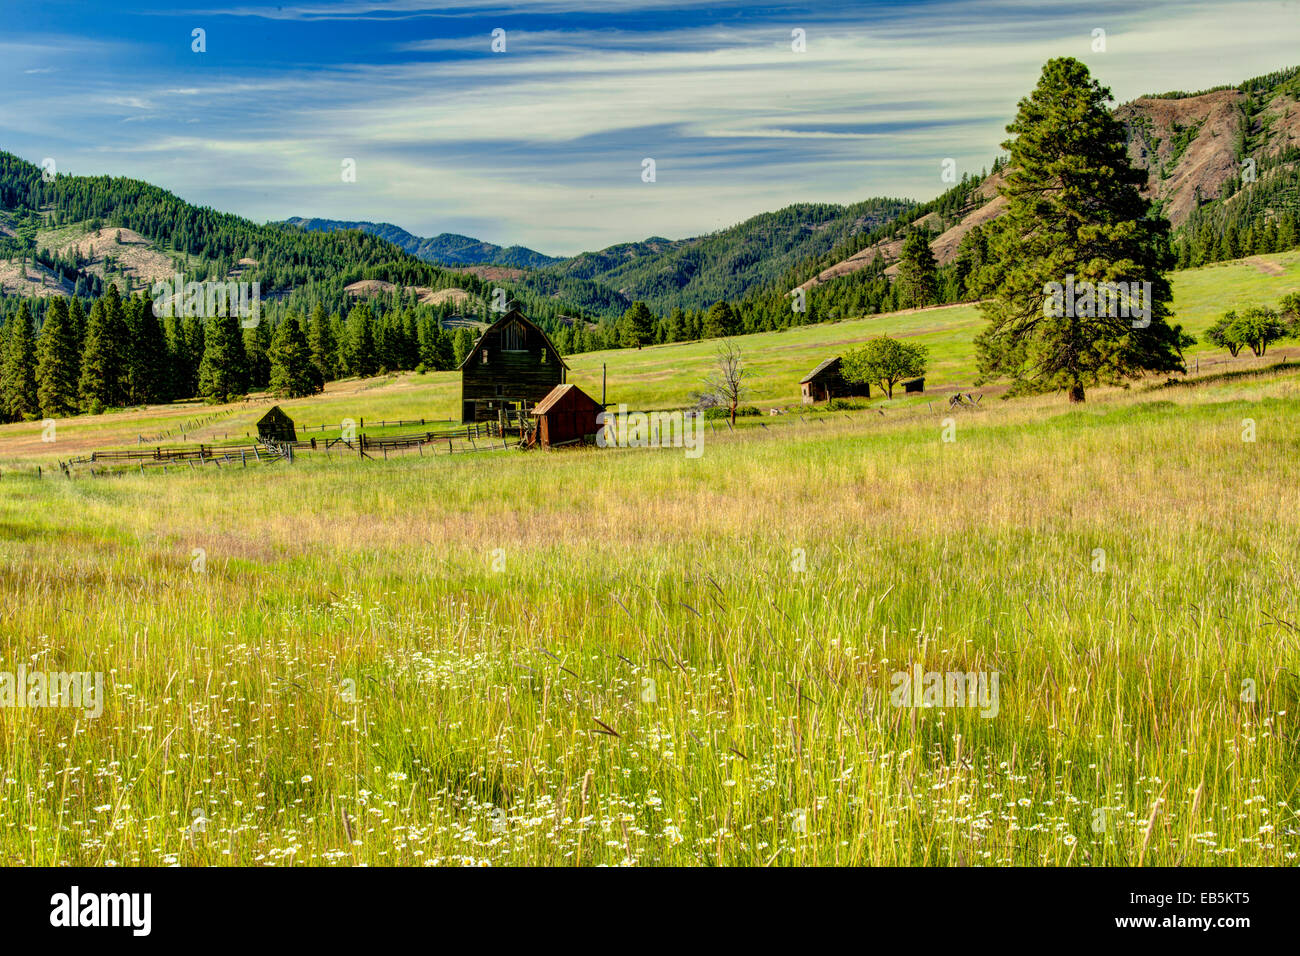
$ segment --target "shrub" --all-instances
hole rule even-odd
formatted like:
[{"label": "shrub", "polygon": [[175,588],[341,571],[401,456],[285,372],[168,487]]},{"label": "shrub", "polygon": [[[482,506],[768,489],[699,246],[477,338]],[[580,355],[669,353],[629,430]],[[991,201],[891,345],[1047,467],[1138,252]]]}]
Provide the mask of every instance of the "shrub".
[{"label": "shrub", "polygon": [[[725,406],[712,406],[704,408],[704,416],[706,420],[728,419],[730,414],[729,409]],[[737,417],[744,417],[757,416],[762,414],[760,410],[753,406],[738,406],[736,412]]]}]

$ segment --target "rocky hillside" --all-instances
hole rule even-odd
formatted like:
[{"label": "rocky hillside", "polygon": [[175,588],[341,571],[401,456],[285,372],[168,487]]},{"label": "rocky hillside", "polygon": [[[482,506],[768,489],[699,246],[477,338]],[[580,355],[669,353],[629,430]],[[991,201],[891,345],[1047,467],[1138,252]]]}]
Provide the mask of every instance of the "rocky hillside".
[{"label": "rocky hillside", "polygon": [[[1176,230],[1187,223],[1193,212],[1217,202],[1243,204],[1254,190],[1283,176],[1300,173],[1300,160],[1286,158],[1300,147],[1300,67],[1250,81],[1236,88],[1218,89],[1196,94],[1175,93],[1143,97],[1118,107],[1115,114],[1126,126],[1133,163],[1148,170],[1147,196],[1158,202]],[[962,238],[975,226],[994,220],[1006,206],[997,189],[1005,175],[999,172],[989,176],[967,200],[960,221],[941,230],[931,245],[940,266],[954,261]],[[867,247],[811,275],[798,286],[807,289],[863,269],[881,257],[887,264],[896,262],[903,242],[900,236]],[[934,215],[912,221],[936,231]],[[884,271],[893,274],[894,265]]]}]

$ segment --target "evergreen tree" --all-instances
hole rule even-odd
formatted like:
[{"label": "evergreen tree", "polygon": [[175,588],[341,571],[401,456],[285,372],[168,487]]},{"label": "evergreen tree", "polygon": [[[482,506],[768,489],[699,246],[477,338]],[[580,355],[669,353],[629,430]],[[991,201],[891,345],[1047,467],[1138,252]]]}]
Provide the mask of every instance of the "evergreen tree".
[{"label": "evergreen tree", "polygon": [[401,349],[399,357],[400,367],[405,370],[413,369],[420,362],[419,347],[418,325],[413,308],[406,308],[401,315]]},{"label": "evergreen tree", "polygon": [[707,338],[729,337],[738,334],[741,330],[738,316],[726,300],[714,304],[709,310],[703,324],[703,336]]},{"label": "evergreen tree", "polygon": [[[992,298],[981,306],[991,324],[976,340],[981,376],[1011,375],[1015,392],[1066,390],[1071,401],[1083,401],[1087,384],[1116,382],[1149,371],[1183,370],[1181,329],[1167,324],[1171,291],[1165,272],[1172,264],[1167,221],[1152,213],[1140,190],[1148,176],[1129,162],[1123,124],[1108,111],[1109,91],[1092,79],[1085,65],[1072,57],[1049,60],[1033,93],[1020,102],[1017,118],[1009,127],[1010,170],[1001,190],[1008,201],[1007,212],[997,221],[994,251],[1003,277]],[[1089,315],[1103,310],[1076,307],[1072,301],[1053,309],[1050,290],[1065,285],[1072,274],[1075,284],[1105,282],[1150,283],[1149,322],[1119,315]]]},{"label": "evergreen tree", "polygon": [[472,348],[475,340],[469,329],[462,327],[455,332],[453,348],[455,367],[459,368]]},{"label": "evergreen tree", "polygon": [[267,387],[270,380],[270,362],[268,356],[268,351],[272,337],[270,323],[263,317],[254,325],[246,328],[241,325],[245,360],[245,366],[247,370],[247,388],[252,389],[262,389]]},{"label": "evergreen tree", "polygon": [[204,350],[198,373],[198,389],[201,396],[211,401],[224,402],[244,393],[246,389],[247,375],[242,335],[238,315],[231,312],[226,315],[220,315],[209,318],[204,331]]},{"label": "evergreen tree", "polygon": [[[110,308],[110,295],[106,294],[95,300],[89,315],[80,368],[78,391],[83,409],[96,414],[107,408],[124,403],[124,391],[121,386],[127,361],[125,323],[120,318],[120,299],[114,308]],[[116,299],[115,286],[109,285],[110,294]]]},{"label": "evergreen tree", "polygon": [[955,263],[955,275],[958,288],[957,295],[965,299],[977,299],[982,297],[987,290],[982,283],[982,278],[990,257],[988,239],[983,226],[977,224],[963,237],[959,246]]},{"label": "evergreen tree", "polygon": [[451,334],[439,326],[436,337],[434,359],[432,367],[437,370],[444,371],[450,371],[456,368],[454,343]]},{"label": "evergreen tree", "polygon": [[87,316],[80,299],[74,296],[69,304],[69,322],[75,338],[78,367],[79,372],[80,356],[84,348],[87,324]]},{"label": "evergreen tree", "polygon": [[637,301],[624,313],[619,326],[619,344],[623,347],[640,347],[654,342],[655,328],[655,319],[645,302]]},{"label": "evergreen tree", "polygon": [[295,313],[289,313],[277,325],[267,353],[270,368],[269,387],[277,395],[291,398],[314,394],[323,389],[323,377],[314,363],[311,351]]},{"label": "evergreen tree", "polygon": [[151,297],[147,294],[141,298],[133,298],[128,307],[133,344],[130,357],[131,392],[130,401],[138,403],[155,403],[169,400],[172,396],[170,386],[168,370],[168,350],[165,335],[154,309]]},{"label": "evergreen tree", "polygon": [[937,303],[938,296],[937,263],[930,248],[928,234],[923,228],[911,231],[904,242],[899,259],[897,283],[900,305],[905,308],[918,308]]},{"label": "evergreen tree", "polygon": [[63,417],[74,414],[78,407],[78,363],[76,333],[72,323],[67,301],[59,296],[49,304],[36,349],[36,375],[38,403],[43,417]]},{"label": "evergreen tree", "polygon": [[333,329],[322,304],[318,302],[313,308],[309,322],[309,339],[312,361],[325,382],[336,378],[337,343],[334,337]]},{"label": "evergreen tree", "polygon": [[668,322],[668,327],[666,335],[666,341],[673,342],[685,341],[689,335],[685,313],[681,307],[674,307],[671,311]]},{"label": "evergreen tree", "polygon": [[35,345],[30,311],[24,302],[6,324],[6,338],[3,362],[0,366],[0,410],[7,421],[18,421],[40,414],[36,370]]},{"label": "evergreen tree", "polygon": [[205,323],[202,318],[195,316],[186,316],[179,321],[180,340],[183,344],[182,350],[175,355],[178,380],[184,381],[184,388],[177,392],[177,396],[194,397],[199,395],[199,368],[206,349]]},{"label": "evergreen tree", "polygon": [[347,319],[343,349],[345,370],[348,374],[363,377],[375,374],[377,366],[372,314],[368,304],[358,304],[353,307]]}]

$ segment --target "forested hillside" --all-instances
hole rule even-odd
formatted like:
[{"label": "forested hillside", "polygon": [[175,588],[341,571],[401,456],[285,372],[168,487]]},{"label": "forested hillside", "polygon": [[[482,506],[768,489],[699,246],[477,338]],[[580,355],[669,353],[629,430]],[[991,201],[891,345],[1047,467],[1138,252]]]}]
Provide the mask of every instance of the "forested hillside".
[{"label": "forested hillside", "polygon": [[359,230],[389,241],[423,261],[443,265],[499,265],[518,268],[538,268],[564,261],[521,246],[503,247],[462,235],[447,233],[428,238],[417,236],[393,224],[313,218],[294,217],[284,221],[285,225],[294,226],[309,231],[328,232],[344,230]]},{"label": "forested hillside", "polygon": [[343,287],[363,279],[383,280],[402,287],[461,288],[484,304],[494,287],[505,287],[510,296],[519,299],[540,323],[553,325],[556,317],[577,311],[557,298],[531,296],[527,290],[426,263],[381,238],[358,231],[312,232],[284,225],[261,225],[234,215],[190,204],[164,189],[129,178],[58,175],[46,182],[39,167],[9,153],[0,152],[0,206],[16,225],[14,236],[0,237],[0,258],[25,256],[75,282],[78,263],[41,247],[37,237],[42,229],[83,222],[91,232],[105,227],[131,230],[153,242],[164,255],[176,258],[190,280],[224,279],[237,270],[242,280],[260,282],[264,297],[293,298],[310,288],[311,302],[295,302],[306,307],[321,301],[327,308],[343,309],[348,301]]}]

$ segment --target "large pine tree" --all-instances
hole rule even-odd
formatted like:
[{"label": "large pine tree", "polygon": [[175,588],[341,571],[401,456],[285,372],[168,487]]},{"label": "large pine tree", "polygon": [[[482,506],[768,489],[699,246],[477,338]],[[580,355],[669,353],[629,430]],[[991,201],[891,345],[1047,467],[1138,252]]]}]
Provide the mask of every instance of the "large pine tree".
[{"label": "large pine tree", "polygon": [[126,403],[126,384],[129,368],[129,334],[120,298],[115,285],[110,285],[106,293],[94,302],[87,324],[79,380],[79,390],[82,406],[87,411],[96,412]]},{"label": "large pine tree", "polygon": [[321,391],[323,384],[323,378],[313,362],[311,351],[302,330],[296,313],[289,313],[275,328],[268,351],[269,368],[269,387],[276,395],[286,397],[301,397]]},{"label": "large pine tree", "polygon": [[909,233],[903,244],[898,265],[898,297],[900,306],[904,308],[918,308],[934,304],[938,301],[939,295],[936,259],[930,247],[928,233],[923,229],[916,229]]},{"label": "large pine tree", "polygon": [[199,394],[210,401],[224,402],[244,393],[247,387],[247,373],[240,320],[233,310],[229,310],[229,314],[214,316],[208,319],[204,334],[204,352],[199,368]]},{"label": "large pine tree", "polygon": [[78,363],[76,331],[65,299],[59,297],[52,300],[47,309],[36,350],[36,377],[38,402],[44,417],[64,417],[75,413],[78,408]]},{"label": "large pine tree", "polygon": [[168,348],[162,325],[154,311],[152,298],[147,294],[142,298],[133,297],[127,308],[133,344],[131,359],[131,401],[142,404],[166,401],[172,397],[168,372]]},{"label": "large pine tree", "polygon": [[241,327],[247,372],[247,387],[251,389],[266,388],[269,384],[271,369],[268,355],[272,334],[269,322],[259,317],[255,325],[248,327]]},{"label": "large pine tree", "polygon": [[324,380],[332,380],[336,375],[337,344],[334,337],[330,320],[322,304],[318,302],[313,308],[310,316],[308,337],[312,355],[312,360]]},{"label": "large pine tree", "polygon": [[345,336],[342,350],[347,374],[364,377],[375,374],[378,366],[375,345],[372,312],[367,304],[357,304],[350,312],[346,323]]},{"label": "large pine tree", "polygon": [[743,331],[740,318],[726,300],[714,304],[709,310],[704,322],[703,333],[706,338],[718,338],[738,335]]},{"label": "large pine tree", "polygon": [[27,306],[24,302],[7,322],[3,360],[0,366],[0,410],[7,421],[20,421],[27,417],[35,417],[39,412],[38,391],[35,370],[35,346],[33,336],[31,315]]},{"label": "large pine tree", "polygon": [[[1112,94],[1093,79],[1085,65],[1072,57],[1049,60],[1033,93],[1021,101],[1016,119],[1009,127],[1010,171],[1001,190],[1008,201],[1007,213],[993,224],[993,265],[1000,280],[982,307],[991,324],[976,340],[982,378],[1010,375],[1015,392],[1066,390],[1071,401],[1084,401],[1086,385],[1118,382],[1148,371],[1182,371],[1181,330],[1168,324],[1171,290],[1165,272],[1173,266],[1167,223],[1139,193],[1147,174],[1129,163],[1123,126],[1106,107]],[[1125,317],[1087,316],[1087,309],[1064,308],[1058,317],[1045,307],[1050,282],[1065,285],[1072,274],[1075,282],[1151,282],[1149,325]]]}]

